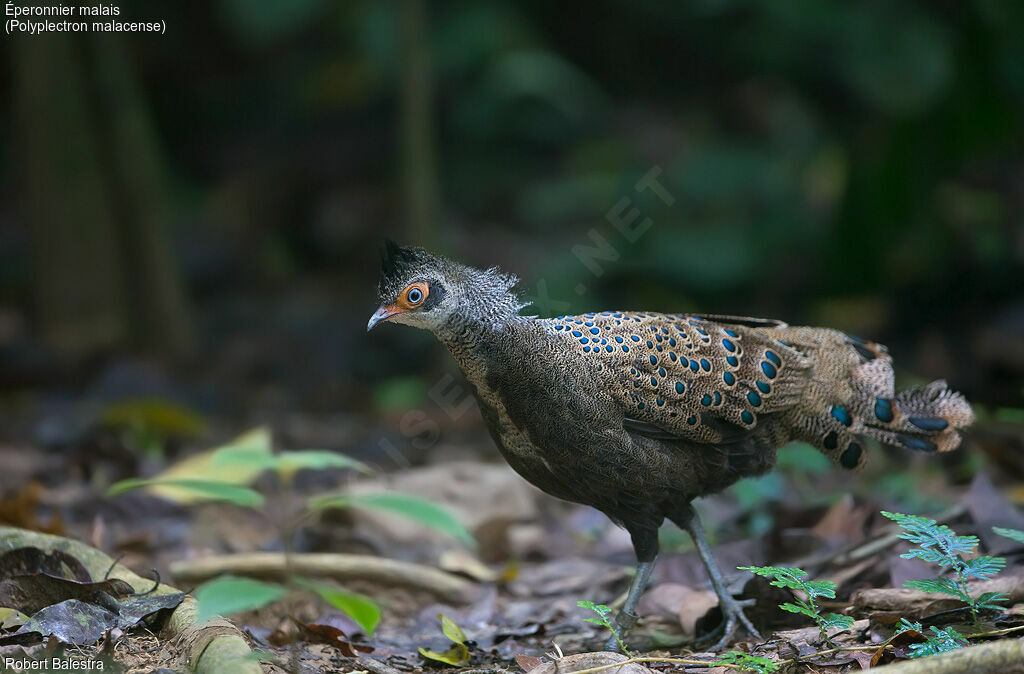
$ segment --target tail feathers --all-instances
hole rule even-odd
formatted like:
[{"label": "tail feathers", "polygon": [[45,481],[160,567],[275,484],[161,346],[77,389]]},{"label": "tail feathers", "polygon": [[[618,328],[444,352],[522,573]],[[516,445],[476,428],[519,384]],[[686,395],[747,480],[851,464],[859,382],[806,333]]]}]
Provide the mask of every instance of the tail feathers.
[{"label": "tail feathers", "polygon": [[866,463],[865,438],[871,438],[891,446],[926,452],[944,452],[956,449],[961,443],[960,430],[971,424],[974,418],[969,404],[961,394],[949,389],[944,381],[937,381],[924,386],[912,388],[893,395],[876,389],[868,395],[862,390],[855,393],[855,398],[846,404],[832,403],[812,415],[805,412],[795,427],[803,430],[799,435],[846,469],[858,469]]},{"label": "tail feathers", "polygon": [[973,422],[974,416],[969,404],[961,394],[948,388],[945,381],[939,380],[924,386],[912,388],[899,393],[894,398],[876,397],[871,403],[871,409],[864,419],[865,425],[864,434],[889,445],[927,452],[944,452],[956,449],[961,441],[959,430],[968,426]]}]

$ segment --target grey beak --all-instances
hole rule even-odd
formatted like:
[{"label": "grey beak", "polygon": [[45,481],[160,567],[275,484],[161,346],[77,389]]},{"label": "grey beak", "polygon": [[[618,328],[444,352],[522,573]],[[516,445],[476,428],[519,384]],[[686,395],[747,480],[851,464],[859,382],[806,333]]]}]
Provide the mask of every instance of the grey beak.
[{"label": "grey beak", "polygon": [[367,332],[374,328],[378,323],[387,319],[399,312],[390,311],[384,306],[380,306],[370,318],[367,325]]}]

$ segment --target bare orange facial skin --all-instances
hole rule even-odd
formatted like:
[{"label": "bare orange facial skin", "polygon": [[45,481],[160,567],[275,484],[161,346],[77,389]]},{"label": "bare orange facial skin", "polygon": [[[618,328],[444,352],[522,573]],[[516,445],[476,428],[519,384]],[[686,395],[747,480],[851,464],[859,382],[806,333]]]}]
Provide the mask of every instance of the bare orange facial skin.
[{"label": "bare orange facial skin", "polygon": [[400,293],[395,303],[388,308],[398,312],[408,312],[414,310],[423,304],[429,293],[429,287],[427,283],[423,282],[417,282],[409,285]]}]

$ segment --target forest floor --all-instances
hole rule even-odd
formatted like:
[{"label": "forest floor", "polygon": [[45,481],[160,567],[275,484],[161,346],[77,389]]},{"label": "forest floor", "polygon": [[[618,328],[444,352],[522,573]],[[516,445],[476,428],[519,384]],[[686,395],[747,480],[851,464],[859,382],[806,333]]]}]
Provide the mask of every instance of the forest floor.
[{"label": "forest floor", "polygon": [[[283,560],[287,538],[291,563],[309,553],[338,553],[406,563],[399,571],[371,560],[371,569],[330,572],[343,589],[371,599],[380,609],[379,624],[372,630],[307,588],[290,591],[276,602],[230,615],[259,657],[263,671],[338,672],[504,671],[543,674],[556,671],[734,671],[741,665],[764,671],[843,672],[908,661],[941,630],[952,628],[975,644],[1007,642],[1024,634],[1024,545],[992,532],[993,525],[1024,530],[1020,468],[985,449],[1000,431],[1019,443],[1019,428],[994,425],[982,430],[956,459],[896,456],[876,448],[872,466],[860,474],[842,473],[805,446],[783,450],[777,472],[697,503],[717,557],[735,595],[752,603],[747,612],[764,638],[742,640],[715,653],[701,651],[696,640],[717,625],[720,615],[701,563],[685,533],[667,524],[662,531],[662,555],[638,610],[640,622],[625,638],[627,656],[600,654],[610,633],[581,601],[618,608],[631,579],[633,559],[629,536],[592,509],[557,501],[534,489],[497,458],[485,437],[472,427],[418,456],[415,465],[398,465],[369,474],[334,468],[300,471],[286,490],[271,476],[254,477],[252,486],[267,498],[259,508],[208,502],[140,489],[112,497],[105,492],[115,476],[180,469],[196,452],[180,450],[139,458],[137,436],[129,458],[122,435],[97,435],[74,449],[48,450],[18,444],[0,445],[0,525],[66,536],[98,549],[140,575],[189,593],[218,571],[247,576],[247,556],[261,551]],[[166,632],[167,604],[137,624],[111,623],[95,638],[69,639],[57,628],[32,632],[23,625],[30,611],[0,613],[0,672],[24,658],[80,657],[84,663],[103,661],[105,672],[185,671],[189,654]],[[971,586],[975,593],[993,589],[1007,595],[999,610],[982,610],[976,622],[957,599],[903,589],[904,582],[943,577],[937,565],[901,557],[911,546],[882,509],[932,516],[961,534],[980,538],[979,553],[1005,558],[1006,568]],[[439,504],[472,538],[461,541],[447,528],[401,512],[357,507],[310,512],[302,506],[308,496],[340,492],[352,498],[387,490]],[[807,599],[805,594],[776,586],[737,567],[768,564],[804,569],[812,580],[834,583],[836,597],[817,600],[821,613],[849,616],[851,621],[822,633],[807,616],[780,609],[780,605]],[[60,575],[41,564],[27,570],[1,558],[0,612],[19,597],[10,584],[31,574]],[[60,584],[46,599],[24,600],[36,610],[73,597],[101,605],[105,602]],[[290,440],[291,447],[332,442],[312,437]],[[203,566],[212,556],[230,556],[217,571]],[[901,619],[921,624],[892,639]],[[291,428],[316,429],[325,426],[308,420]],[[17,546],[0,539],[0,553]]]}]

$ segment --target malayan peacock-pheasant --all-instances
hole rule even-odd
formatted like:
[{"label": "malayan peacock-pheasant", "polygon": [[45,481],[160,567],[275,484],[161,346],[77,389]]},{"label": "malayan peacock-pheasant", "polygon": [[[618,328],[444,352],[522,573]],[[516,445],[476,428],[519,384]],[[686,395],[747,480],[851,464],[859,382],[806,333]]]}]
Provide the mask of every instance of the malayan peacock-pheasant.
[{"label": "malayan peacock-pheasant", "polygon": [[513,291],[517,278],[494,269],[479,270],[418,250],[387,243],[379,286],[380,309],[369,319],[368,330],[386,320],[428,329],[450,350],[473,389],[489,430],[509,465],[527,480],[551,495],[597,508],[630,532],[639,566],[616,622],[620,631],[635,624],[634,609],[648,581],[658,550],[658,529],[666,517],[690,532],[718,597],[724,617],[719,647],[741,626],[757,635],[738,602],[727,590],[691,504],[696,497],[716,493],[744,477],[763,474],[774,466],[777,448],[792,440],[806,440],[848,470],[865,464],[864,438],[924,452],[949,451],[960,445],[959,431],[974,420],[968,401],[941,381],[895,393],[891,360],[884,346],[826,328],[791,327],[779,321],[727,316],[611,311],[544,319],[519,314],[524,306]]}]

